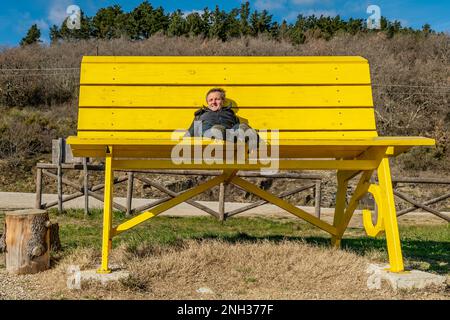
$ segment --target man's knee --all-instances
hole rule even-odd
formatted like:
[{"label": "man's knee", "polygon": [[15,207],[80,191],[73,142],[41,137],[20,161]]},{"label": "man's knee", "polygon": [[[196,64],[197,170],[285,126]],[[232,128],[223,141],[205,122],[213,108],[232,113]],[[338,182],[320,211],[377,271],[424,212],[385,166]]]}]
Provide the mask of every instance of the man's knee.
[{"label": "man's knee", "polygon": [[225,131],[225,127],[221,125],[214,125],[209,129],[204,132],[203,136],[205,137],[219,139],[223,140],[224,139]]}]

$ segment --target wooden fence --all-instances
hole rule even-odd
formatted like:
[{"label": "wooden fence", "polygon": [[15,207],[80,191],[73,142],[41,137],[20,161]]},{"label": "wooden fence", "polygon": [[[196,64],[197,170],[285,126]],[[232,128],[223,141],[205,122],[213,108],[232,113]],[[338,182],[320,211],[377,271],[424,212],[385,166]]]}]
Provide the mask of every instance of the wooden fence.
[{"label": "wooden fence", "polygon": [[[89,196],[101,201],[103,201],[103,193],[96,193],[104,188],[104,184],[100,184],[89,187],[88,171],[103,171],[105,166],[90,164],[85,161],[81,164],[60,164],[38,163],[36,167],[37,171],[36,180],[36,208],[46,209],[54,206],[58,206],[59,213],[63,211],[63,203],[67,201],[71,200],[84,196],[85,202],[84,210],[87,215],[89,211]],[[127,192],[126,207],[113,201],[113,207],[124,212],[128,215],[136,214],[147,210],[180,194],[173,191],[161,184],[141,176],[137,176],[138,173],[144,174],[187,175],[217,176],[222,173],[218,171],[184,170],[167,170],[163,171],[153,170],[144,170],[140,171],[118,171],[122,174],[114,178],[114,184],[127,182]],[[307,184],[282,193],[278,196],[282,198],[307,190],[313,190],[315,202],[315,215],[320,218],[321,181],[321,177],[317,175],[312,175],[293,173],[281,173],[269,176],[256,172],[240,172],[236,175],[243,177],[266,178],[283,178],[309,180],[312,182]],[[247,205],[241,208],[226,212],[225,209],[225,194],[226,184],[221,184],[219,191],[219,210],[215,211],[193,200],[185,201],[193,206],[208,213],[221,220],[257,207],[267,203],[264,199]],[[157,200],[148,204],[133,208],[132,205],[134,184],[137,179],[147,185],[149,185],[166,194],[168,196]],[[46,203],[42,203],[43,183],[42,179],[44,175],[56,180],[58,193],[58,200]],[[84,175],[83,185],[80,185],[61,176],[64,170],[82,170]],[[63,184],[75,188],[77,192],[67,195],[63,195]]]},{"label": "wooden fence", "polygon": [[[58,206],[58,211],[62,212],[64,202],[84,196],[84,208],[85,216],[89,213],[89,196],[103,202],[103,193],[97,193],[104,189],[104,184],[89,186],[89,171],[104,171],[104,166],[90,163],[88,158],[73,158],[69,148],[65,145],[64,138],[53,141],[53,152],[52,163],[38,163],[36,167],[37,171],[36,178],[36,199],[35,208],[42,209]],[[114,184],[127,182],[127,188],[126,207],[113,201],[113,207],[124,212],[128,215],[136,214],[147,210],[180,194],[173,191],[161,184],[136,174],[189,175],[216,176],[222,173],[218,171],[186,170],[143,170],[141,171],[118,171],[122,174],[114,179]],[[450,179],[399,178],[392,177],[394,195],[413,205],[407,208],[397,211],[397,217],[419,209],[423,210],[450,222],[450,214],[431,208],[430,205],[443,201],[450,197],[450,192],[426,201],[415,200],[396,189],[399,183],[408,184],[429,184],[450,186]],[[278,196],[283,198],[303,191],[312,190],[314,195],[315,215],[320,218],[322,179],[320,175],[313,175],[297,173],[280,173],[272,175],[263,175],[259,172],[244,172],[236,174],[242,177],[310,180],[307,184],[282,193]],[[226,185],[221,183],[219,191],[219,210],[215,211],[193,200],[186,201],[191,205],[212,215],[220,220],[222,220],[265,204],[267,201],[261,200],[231,211],[225,212],[225,197]],[[166,194],[167,196],[136,208],[132,208],[133,196],[133,188],[136,180],[153,187]],[[43,175],[56,180],[58,200],[47,203],[42,203],[43,183]],[[79,170],[83,172],[83,184],[80,185],[63,177],[63,170]],[[72,187],[79,191],[68,195],[63,195],[63,184]]]}]

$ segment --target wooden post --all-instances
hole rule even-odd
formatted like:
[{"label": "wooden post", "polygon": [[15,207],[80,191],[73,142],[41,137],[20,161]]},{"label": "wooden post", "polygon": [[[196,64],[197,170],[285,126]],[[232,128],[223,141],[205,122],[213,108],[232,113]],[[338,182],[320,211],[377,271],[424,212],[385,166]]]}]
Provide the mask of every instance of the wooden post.
[{"label": "wooden post", "polygon": [[132,205],[133,189],[133,185],[134,173],[132,172],[128,172],[127,175],[128,175],[127,192],[127,203],[126,216],[130,216],[132,211]]},{"label": "wooden post", "polygon": [[219,209],[218,207],[219,215],[219,219],[220,221],[224,221],[225,219],[225,213],[224,215],[225,209],[225,183],[221,182],[219,188]]},{"label": "wooden post", "polygon": [[84,183],[84,197],[85,201],[84,206],[84,214],[86,218],[89,214],[89,192],[88,179],[87,160],[89,158],[83,158],[83,163]]},{"label": "wooden post", "polygon": [[321,181],[319,180],[318,179],[315,183],[315,214],[317,218],[320,218],[321,200]]},{"label": "wooden post", "polygon": [[57,184],[58,204],[58,212],[61,214],[63,210],[63,206],[62,205],[63,201],[62,196],[63,191],[62,190],[63,186],[62,181],[62,166],[63,160],[64,146],[64,142],[62,138],[60,138],[58,142],[58,157],[57,178]]},{"label": "wooden post", "polygon": [[35,209],[41,209],[42,207],[42,169],[38,168],[37,167],[36,174],[36,192]]},{"label": "wooden post", "polygon": [[22,274],[35,273],[46,270],[50,267],[50,257],[49,253],[50,245],[50,232],[51,224],[49,220],[48,214],[45,210],[31,209],[22,210],[7,212],[5,214],[5,248],[3,248],[5,252],[6,269],[9,273],[16,274]]}]

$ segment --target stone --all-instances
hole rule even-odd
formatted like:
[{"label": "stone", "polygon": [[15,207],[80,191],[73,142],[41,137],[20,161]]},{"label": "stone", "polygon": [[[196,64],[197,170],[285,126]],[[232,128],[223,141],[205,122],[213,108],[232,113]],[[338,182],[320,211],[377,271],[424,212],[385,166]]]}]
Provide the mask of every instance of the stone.
[{"label": "stone", "polygon": [[197,293],[206,294],[214,294],[214,293],[210,288],[204,287],[202,287],[196,290]]},{"label": "stone", "polygon": [[72,268],[69,267],[68,271],[69,275],[67,282],[68,289],[81,289],[81,283],[88,281],[99,281],[103,286],[110,282],[114,282],[127,279],[130,275],[128,271],[117,268],[112,268],[111,273],[103,274],[97,273],[97,269],[92,269],[80,271],[79,268],[71,266]]},{"label": "stone", "polygon": [[368,278],[367,283],[368,289],[381,289],[381,285],[383,280],[389,283],[394,291],[400,290],[423,289],[430,287],[445,288],[447,280],[445,276],[442,276],[417,270],[413,270],[396,273],[389,271],[389,265],[384,265],[370,264],[365,272],[372,274]]}]

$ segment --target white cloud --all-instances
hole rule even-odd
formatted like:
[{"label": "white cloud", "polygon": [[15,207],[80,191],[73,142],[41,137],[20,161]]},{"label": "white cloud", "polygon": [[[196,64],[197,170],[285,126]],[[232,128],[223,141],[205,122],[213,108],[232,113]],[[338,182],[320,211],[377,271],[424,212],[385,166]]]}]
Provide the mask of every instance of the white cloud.
[{"label": "white cloud", "polygon": [[288,22],[295,22],[297,18],[297,17],[300,13],[296,11],[291,11],[291,12],[287,14],[287,15],[283,17],[283,20],[286,20]]},{"label": "white cloud", "polygon": [[254,3],[254,7],[258,10],[264,10],[264,9],[269,11],[272,10],[283,9],[286,5],[287,0],[258,0]]},{"label": "white cloud", "polygon": [[402,27],[409,27],[409,23],[408,20],[404,19],[393,19],[399,21],[401,23]]},{"label": "white cloud", "polygon": [[53,24],[59,25],[64,21],[67,16],[67,15],[66,11],[68,6],[72,4],[73,3],[69,0],[53,0],[50,6],[48,16],[48,20]]},{"label": "white cloud", "polygon": [[189,11],[183,11],[182,14],[185,19],[189,14],[195,13],[199,13],[197,14],[202,15],[204,12],[204,10],[193,10]]},{"label": "white cloud", "polygon": [[37,24],[37,26],[38,26],[40,30],[45,30],[49,29],[49,26],[47,22],[43,19],[38,19],[40,20],[33,20],[32,24]]},{"label": "white cloud", "polygon": [[36,24],[41,31],[45,31],[49,29],[49,26],[47,22],[43,19],[32,19],[30,13],[28,12],[23,12],[25,13],[20,13],[18,19],[16,20],[15,27],[14,26],[15,31],[22,34],[23,33],[27,31],[34,24]]}]

